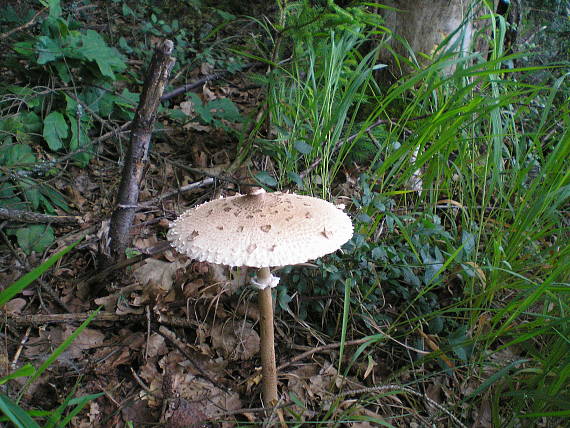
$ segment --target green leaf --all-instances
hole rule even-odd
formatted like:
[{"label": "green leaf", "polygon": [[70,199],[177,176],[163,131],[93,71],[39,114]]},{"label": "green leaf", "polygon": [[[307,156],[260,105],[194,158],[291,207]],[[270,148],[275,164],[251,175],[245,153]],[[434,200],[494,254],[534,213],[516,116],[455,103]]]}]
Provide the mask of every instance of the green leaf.
[{"label": "green leaf", "polygon": [[52,244],[54,240],[54,233],[51,226],[31,225],[16,230],[15,234],[18,240],[18,244],[25,253],[29,254],[33,251],[38,252],[42,252]]},{"label": "green leaf", "polygon": [[61,0],[48,0],[47,2],[49,9],[49,17],[52,18],[56,18],[60,17],[62,13],[62,9],[60,4]]},{"label": "green leaf", "polygon": [[109,47],[100,35],[95,30],[88,30],[82,37],[82,43],[81,52],[86,59],[96,62],[102,75],[115,80],[115,76],[112,70],[119,71],[125,70],[126,66],[121,55],[116,49]]},{"label": "green leaf", "polygon": [[37,41],[35,48],[39,55],[38,56],[37,63],[41,65],[54,61],[64,56],[64,52],[59,43],[55,40],[47,36],[38,36]]},{"label": "green leaf", "polygon": [[0,378],[0,385],[4,384],[10,380],[21,377],[27,377],[31,376],[35,373],[35,369],[32,365],[28,363],[21,367],[4,377]]},{"label": "green leaf", "polygon": [[96,399],[104,395],[104,393],[95,393],[97,394],[92,394],[72,399],[69,401],[68,405],[71,406],[75,405],[75,408],[71,411],[69,413],[66,418],[61,421],[61,426],[67,426],[75,416],[80,413],[83,408],[91,401]]},{"label": "green leaf", "polygon": [[63,147],[62,139],[67,138],[68,134],[68,126],[63,115],[59,112],[55,111],[52,112],[45,118],[44,123],[43,135],[50,148],[55,151]]},{"label": "green leaf", "polygon": [[36,52],[35,45],[36,41],[30,40],[32,41],[19,42],[14,44],[13,47],[14,51],[19,54],[25,57],[32,57],[35,53]]},{"label": "green leaf", "polygon": [[288,178],[292,181],[301,189],[303,189],[304,185],[302,177],[298,174],[294,172],[290,171],[291,172],[287,172],[287,174]]},{"label": "green leaf", "polygon": [[465,231],[462,232],[462,237],[463,251],[466,256],[471,256],[475,248],[476,244],[476,240],[474,235],[469,232]]},{"label": "green leaf", "polygon": [[14,144],[12,145],[0,145],[0,163],[6,166],[10,166],[32,164],[36,162],[36,158],[32,151],[31,147],[26,144]]},{"label": "green leaf", "polygon": [[31,418],[29,414],[3,393],[0,393],[0,409],[6,416],[16,427],[21,428],[40,428],[38,424]]},{"label": "green leaf", "polygon": [[372,249],[371,255],[374,260],[387,260],[387,254],[386,249],[382,246],[378,246]]},{"label": "green leaf", "polygon": [[23,124],[23,130],[27,133],[40,133],[42,129],[42,122],[40,117],[36,113],[32,111],[24,112],[20,113],[20,118]]},{"label": "green leaf", "polygon": [[473,346],[470,342],[471,340],[467,335],[467,326],[461,326],[453,332],[448,336],[448,340],[452,348],[453,351],[458,358],[464,362],[468,361],[470,357],[472,352]]},{"label": "green leaf", "polygon": [[67,212],[69,211],[69,207],[65,198],[62,194],[53,188],[48,185],[43,185],[39,188],[42,195],[52,203],[56,206],[63,210]]},{"label": "green leaf", "polygon": [[255,179],[259,181],[259,182],[268,186],[273,187],[277,186],[278,183],[277,180],[268,173],[265,171],[261,171],[255,175]]},{"label": "green leaf", "polygon": [[178,109],[169,109],[165,111],[169,118],[180,123],[183,123],[187,121],[188,117],[182,110]]},{"label": "green leaf", "polygon": [[189,93],[189,96],[194,105],[193,106],[195,112],[202,121],[208,124],[212,122],[213,118],[209,108],[204,106],[200,98],[194,93]]},{"label": "green leaf", "polygon": [[239,111],[235,104],[231,100],[227,98],[219,98],[208,103],[206,107],[215,117],[233,122],[238,122],[242,119]]},{"label": "green leaf", "polygon": [[81,241],[79,240],[61,251],[53,255],[46,261],[36,268],[24,275],[8,287],[0,292],[0,308],[44,273]]},{"label": "green leaf", "polygon": [[35,211],[39,207],[41,194],[39,189],[39,185],[32,180],[28,179],[21,179],[17,181],[20,188],[21,188],[25,196],[25,200],[30,204]]},{"label": "green leaf", "polygon": [[306,155],[311,153],[313,149],[313,147],[304,141],[300,140],[296,141],[295,141],[293,145],[295,149],[296,150],[302,154]]},{"label": "green leaf", "polygon": [[67,117],[71,125],[71,129],[72,133],[71,138],[69,142],[69,150],[73,151],[88,144],[89,144],[90,140],[87,132],[90,126],[87,120],[78,120],[72,115],[67,114]]}]

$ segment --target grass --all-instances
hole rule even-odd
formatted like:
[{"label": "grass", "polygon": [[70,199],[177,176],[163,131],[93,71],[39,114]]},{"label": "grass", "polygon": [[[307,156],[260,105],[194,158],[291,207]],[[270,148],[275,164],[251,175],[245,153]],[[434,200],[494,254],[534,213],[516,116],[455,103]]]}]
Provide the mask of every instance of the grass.
[{"label": "grass", "polygon": [[[570,414],[570,336],[569,307],[570,257],[568,207],[570,192],[569,78],[560,66],[505,68],[520,56],[503,54],[501,42],[506,30],[504,21],[489,14],[494,43],[491,57],[474,52],[452,53],[442,44],[432,62],[385,88],[374,81],[378,51],[369,47],[390,34],[373,16],[354,8],[322,13],[303,2],[278,2],[281,14],[274,25],[258,20],[271,37],[271,49],[247,55],[270,65],[272,71],[259,79],[267,84],[267,109],[249,135],[257,135],[269,120],[268,132],[254,147],[273,161],[272,186],[291,187],[326,198],[341,194],[349,197],[357,233],[343,253],[316,262],[319,269],[288,270],[278,291],[280,304],[332,342],[342,342],[334,367],[342,375],[373,383],[377,387],[347,392],[324,404],[294,402],[315,412],[310,420],[288,408],[298,427],[304,424],[324,425],[367,420],[383,426],[409,425],[413,416],[443,418],[449,423],[471,425],[478,420],[480,408],[488,412],[492,426],[532,426],[541,423],[553,425]],[[28,411],[6,395],[0,395],[0,408],[15,426],[65,426],[94,396],[74,398],[72,390],[54,412]],[[26,365],[0,380],[3,384],[16,377],[38,378],[89,322],[85,322],[38,368]],[[64,255],[60,253],[1,293],[0,306],[18,293]],[[442,384],[442,403],[430,403],[423,391]],[[538,86],[531,78],[537,71],[551,80]],[[354,351],[345,342],[362,338],[368,339]],[[324,297],[318,300],[293,300],[294,294]],[[178,52],[183,53],[183,33],[179,34]],[[376,409],[377,415],[363,414],[362,408]],[[225,63],[224,57],[210,56],[218,64]],[[411,184],[421,178],[421,190]],[[258,39],[253,45],[268,48]],[[207,33],[213,36],[221,26]]]},{"label": "grass", "polygon": [[[414,379],[405,386],[423,389],[433,378],[463,379],[452,387],[449,412],[463,417],[467,424],[472,423],[480,406],[489,406],[494,426],[532,425],[540,420],[555,421],[570,414],[570,325],[568,314],[570,279],[568,204],[570,193],[570,135],[568,131],[569,92],[565,74],[555,67],[503,68],[518,56],[504,56],[498,42],[489,61],[478,53],[455,55],[443,52],[432,64],[382,90],[372,81],[375,53],[362,57],[358,52],[370,36],[369,27],[347,27],[340,31],[321,31],[320,37],[308,38],[302,33],[291,35],[295,48],[288,65],[276,68],[268,86],[271,125],[275,127],[275,139],[261,143],[265,153],[274,159],[280,185],[295,183],[304,190],[326,197],[338,192],[342,167],[360,171],[359,196],[354,196],[357,234],[343,258],[330,257],[323,274],[297,274],[297,287],[315,294],[345,294],[336,312],[316,307],[317,312],[333,318],[339,327],[329,332],[332,341],[383,333],[401,342],[411,342],[424,353],[411,355],[390,341],[394,372],[382,382],[400,384],[403,372]],[[386,350],[386,340],[367,348],[357,359],[378,361],[380,348]],[[540,70],[554,76],[547,85],[535,85],[525,78]],[[365,130],[380,119],[387,121],[375,142]],[[322,160],[317,169],[300,181],[299,173],[318,158]],[[496,24],[494,40],[501,40],[505,30],[504,21],[489,19]],[[398,313],[386,315],[376,309],[389,301]],[[419,175],[422,183],[421,192],[410,190],[409,182]],[[331,409],[321,417],[335,421],[341,409]],[[357,137],[336,152],[335,145],[352,134]],[[299,305],[298,313],[310,319],[310,310]],[[358,165],[346,165],[346,159],[359,159]],[[414,411],[421,412],[423,405],[420,401]],[[369,156],[352,156],[359,150]],[[366,273],[358,275],[367,262]],[[462,391],[469,384],[471,392]]]},{"label": "grass", "polygon": [[[27,378],[18,395],[18,399],[14,401],[5,392],[0,392],[0,410],[3,414],[2,421],[10,421],[15,427],[26,428],[42,427],[47,428],[68,426],[73,418],[81,412],[90,401],[103,395],[103,393],[95,394],[74,398],[75,389],[67,394],[62,403],[55,409],[51,411],[33,410],[27,410],[21,407],[19,403],[31,384],[38,380],[42,375],[73,342],[97,315],[99,309],[92,312],[90,316],[59,345],[40,366],[36,368],[29,363],[22,366],[0,379],[1,386],[16,378]],[[74,248],[80,242],[78,241],[53,255],[43,263],[0,292],[0,308],[7,302],[31,284],[57,262]],[[45,425],[39,425],[36,420],[45,420]]]}]

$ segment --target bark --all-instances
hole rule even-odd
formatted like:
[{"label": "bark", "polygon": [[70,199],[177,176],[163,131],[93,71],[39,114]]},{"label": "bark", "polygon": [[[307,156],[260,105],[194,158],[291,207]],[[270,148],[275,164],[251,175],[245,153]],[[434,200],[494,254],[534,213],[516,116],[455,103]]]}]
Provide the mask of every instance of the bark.
[{"label": "bark", "polygon": [[[436,51],[441,42],[449,36],[450,38],[445,48],[446,51],[465,52],[473,49],[474,37],[479,30],[478,26],[488,24],[484,21],[474,24],[473,19],[489,11],[484,8],[482,2],[475,0],[387,0],[382,3],[398,10],[383,10],[381,13],[385,20],[386,27],[392,30],[394,35],[388,43],[391,49],[398,55],[404,58],[412,59],[412,50],[420,66],[428,63],[430,58]],[[410,67],[402,66],[397,66],[392,54],[388,49],[384,49],[380,55],[381,61],[390,65],[390,73],[397,75],[410,71]],[[479,45],[477,49],[484,49],[487,47]],[[408,48],[403,40],[407,41],[409,48]]]},{"label": "bark", "polygon": [[60,224],[77,224],[83,221],[80,216],[52,215],[42,214],[29,211],[15,210],[4,208],[0,208],[0,219],[11,220],[11,221],[27,223]]},{"label": "bark", "polygon": [[130,230],[138,204],[139,192],[145,166],[148,159],[148,150],[153,127],[156,117],[157,110],[169,75],[176,60],[171,55],[173,48],[173,42],[166,39],[156,50],[150,64],[147,76],[144,83],[140,100],[131,128],[131,136],[123,170],[117,198],[117,205],[111,219],[109,234],[110,240],[109,246],[110,254],[106,254],[104,258],[107,264],[122,260],[125,256],[125,250],[130,243]]}]

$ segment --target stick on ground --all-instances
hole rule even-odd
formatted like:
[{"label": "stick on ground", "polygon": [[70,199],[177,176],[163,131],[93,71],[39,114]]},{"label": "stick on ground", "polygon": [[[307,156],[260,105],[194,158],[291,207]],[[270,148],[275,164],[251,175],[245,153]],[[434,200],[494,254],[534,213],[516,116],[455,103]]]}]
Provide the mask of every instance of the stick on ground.
[{"label": "stick on ground", "polygon": [[140,101],[132,124],[130,141],[117,198],[117,204],[111,220],[109,235],[110,239],[110,246],[108,254],[103,255],[104,264],[109,264],[121,260],[125,257],[125,250],[130,243],[130,230],[138,205],[139,192],[145,166],[148,159],[148,152],[151,135],[161,97],[168,80],[169,75],[175,62],[175,58],[171,55],[173,50],[173,41],[165,40],[156,50],[150,64],[148,73],[143,87]]}]

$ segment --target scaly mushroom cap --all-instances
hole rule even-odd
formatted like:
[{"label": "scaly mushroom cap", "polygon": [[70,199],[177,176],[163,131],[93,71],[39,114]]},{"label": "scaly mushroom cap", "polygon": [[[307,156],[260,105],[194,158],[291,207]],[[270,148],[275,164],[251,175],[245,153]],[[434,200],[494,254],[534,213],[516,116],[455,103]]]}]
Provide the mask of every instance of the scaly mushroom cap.
[{"label": "scaly mushroom cap", "polygon": [[266,267],[299,264],[335,251],[351,238],[353,231],[352,224],[349,218],[343,211],[327,201],[312,197],[292,194],[259,192],[259,194],[233,196],[208,202],[187,211],[172,223],[167,236],[172,245],[180,252],[196,260],[231,266]]}]

